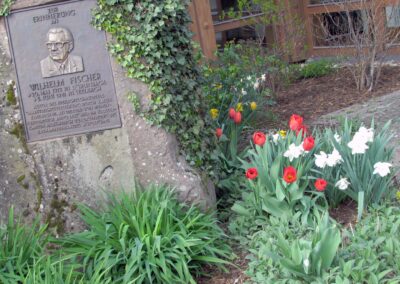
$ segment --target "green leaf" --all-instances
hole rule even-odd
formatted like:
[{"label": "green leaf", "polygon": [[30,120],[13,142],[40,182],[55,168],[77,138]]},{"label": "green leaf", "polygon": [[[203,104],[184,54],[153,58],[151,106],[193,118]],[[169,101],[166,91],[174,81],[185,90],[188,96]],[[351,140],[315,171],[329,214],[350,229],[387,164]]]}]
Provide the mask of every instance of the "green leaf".
[{"label": "green leaf", "polygon": [[278,201],[283,201],[285,199],[285,195],[283,187],[279,179],[277,179],[276,182],[276,189],[275,187],[276,196]]}]

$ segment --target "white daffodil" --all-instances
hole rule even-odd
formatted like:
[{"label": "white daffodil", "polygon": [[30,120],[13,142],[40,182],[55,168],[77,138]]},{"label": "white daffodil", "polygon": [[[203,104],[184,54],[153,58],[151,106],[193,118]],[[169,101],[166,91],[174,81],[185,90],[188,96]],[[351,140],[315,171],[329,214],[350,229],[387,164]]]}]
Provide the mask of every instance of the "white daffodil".
[{"label": "white daffodil", "polygon": [[261,79],[263,82],[266,81],[266,74],[262,74]]},{"label": "white daffodil", "polygon": [[292,160],[293,162],[293,159],[300,157],[300,155],[304,153],[304,149],[303,149],[302,145],[297,146],[293,143],[291,144],[290,144],[288,149],[284,154],[285,157],[289,158],[290,163]]},{"label": "white daffodil", "polygon": [[328,155],[324,152],[322,150],[319,155],[317,154],[315,154],[316,159],[315,162],[316,166],[320,168],[325,168],[325,167],[327,164]]},{"label": "white daffodil", "polygon": [[364,154],[367,149],[369,148],[367,144],[366,145],[366,140],[362,139],[356,139],[356,136],[354,136],[353,140],[348,143],[348,147],[352,149],[352,154]]},{"label": "white daffodil", "polygon": [[272,134],[273,142],[276,146],[278,144],[278,140],[280,136],[280,135],[281,134],[277,133],[273,135]]},{"label": "white daffodil", "polygon": [[248,76],[247,79],[249,81],[251,81],[252,77],[251,79],[251,76]]},{"label": "white daffodil", "polygon": [[340,180],[336,182],[335,187],[336,187],[341,190],[346,190],[350,184],[350,182],[346,179],[348,178],[341,178]]},{"label": "white daffodil", "polygon": [[259,88],[260,84],[258,81],[256,81],[253,86],[254,90],[257,90]]},{"label": "white daffodil", "polygon": [[343,160],[339,152],[334,148],[333,152],[330,154],[328,154],[327,158],[326,163],[329,167],[333,167],[337,165],[338,164],[340,164]]},{"label": "white daffodil", "polygon": [[341,142],[341,136],[339,134],[335,133],[334,136],[334,138],[337,142],[338,143],[340,144]]},{"label": "white daffodil", "polygon": [[374,164],[374,170],[373,174],[377,174],[381,176],[382,177],[384,177],[390,173],[390,167],[392,167],[392,164],[385,162],[378,162]]},{"label": "white daffodil", "polygon": [[242,95],[247,95],[247,90],[246,92],[243,88],[242,91],[241,89]]},{"label": "white daffodil", "polygon": [[372,128],[368,129],[364,127],[360,127],[360,128],[355,134],[352,140],[348,143],[348,148],[349,146],[352,150],[352,154],[364,154],[367,149],[369,148],[367,144],[368,142],[372,142],[374,133]]},{"label": "white daffodil", "polygon": [[374,133],[372,128],[368,129],[364,127],[360,127],[360,128],[356,134],[355,135],[355,136],[358,135],[366,140],[366,142],[373,142],[373,137]]}]

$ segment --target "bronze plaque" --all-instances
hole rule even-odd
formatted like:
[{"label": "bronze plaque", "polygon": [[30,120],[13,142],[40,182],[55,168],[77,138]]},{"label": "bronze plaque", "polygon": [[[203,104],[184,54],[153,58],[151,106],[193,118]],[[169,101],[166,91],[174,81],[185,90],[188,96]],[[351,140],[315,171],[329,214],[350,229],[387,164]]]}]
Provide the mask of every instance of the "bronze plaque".
[{"label": "bronze plaque", "polygon": [[7,18],[8,34],[17,75],[17,85],[20,97],[20,103],[28,142],[41,140],[121,127],[121,123],[109,55],[107,50],[105,33],[94,28],[91,24],[91,11],[96,5],[96,0],[84,0],[82,1],[71,1],[14,11]]}]

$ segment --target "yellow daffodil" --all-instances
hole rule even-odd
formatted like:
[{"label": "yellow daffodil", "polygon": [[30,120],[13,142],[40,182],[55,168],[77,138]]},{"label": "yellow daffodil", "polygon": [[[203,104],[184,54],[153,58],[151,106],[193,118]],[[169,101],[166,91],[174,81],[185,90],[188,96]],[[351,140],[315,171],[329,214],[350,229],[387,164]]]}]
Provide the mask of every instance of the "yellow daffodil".
[{"label": "yellow daffodil", "polygon": [[243,107],[242,103],[238,103],[236,106],[236,111],[238,112],[242,112],[243,111]]},{"label": "yellow daffodil", "polygon": [[280,129],[279,134],[282,138],[285,138],[287,133],[286,132],[285,130],[281,130]]},{"label": "yellow daffodil", "polygon": [[215,83],[214,89],[217,90],[221,89],[223,86],[221,83],[217,83],[216,85]]},{"label": "yellow daffodil", "polygon": [[253,101],[253,102],[250,103],[250,107],[252,111],[256,110],[257,106],[257,103]]},{"label": "yellow daffodil", "polygon": [[396,197],[399,202],[400,200],[400,191],[397,191],[396,193]]},{"label": "yellow daffodil", "polygon": [[210,110],[210,115],[212,119],[216,119],[218,117],[219,113],[218,109],[213,108],[213,109]]}]

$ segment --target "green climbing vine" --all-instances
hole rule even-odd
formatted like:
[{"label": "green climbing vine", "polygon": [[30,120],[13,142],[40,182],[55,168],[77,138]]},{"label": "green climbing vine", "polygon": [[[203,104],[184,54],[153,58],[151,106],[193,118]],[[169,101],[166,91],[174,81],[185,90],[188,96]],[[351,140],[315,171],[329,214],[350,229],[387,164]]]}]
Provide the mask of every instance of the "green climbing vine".
[{"label": "green climbing vine", "polygon": [[7,16],[9,14],[10,10],[10,9],[12,5],[15,1],[16,0],[3,0],[1,4],[0,5],[0,16]]},{"label": "green climbing vine", "polygon": [[193,55],[192,40],[192,35],[189,28],[190,20],[188,13],[188,0],[98,0],[98,7],[94,14],[93,21],[94,26],[106,31],[113,36],[113,41],[109,46],[110,52],[126,70],[128,76],[145,82],[149,87],[152,94],[150,108],[144,115],[151,123],[162,126],[168,131],[176,134],[187,159],[197,166],[203,166],[206,158],[205,152],[210,135],[204,132],[206,128],[202,115],[204,108],[201,102],[201,95],[199,85],[199,71]]}]

